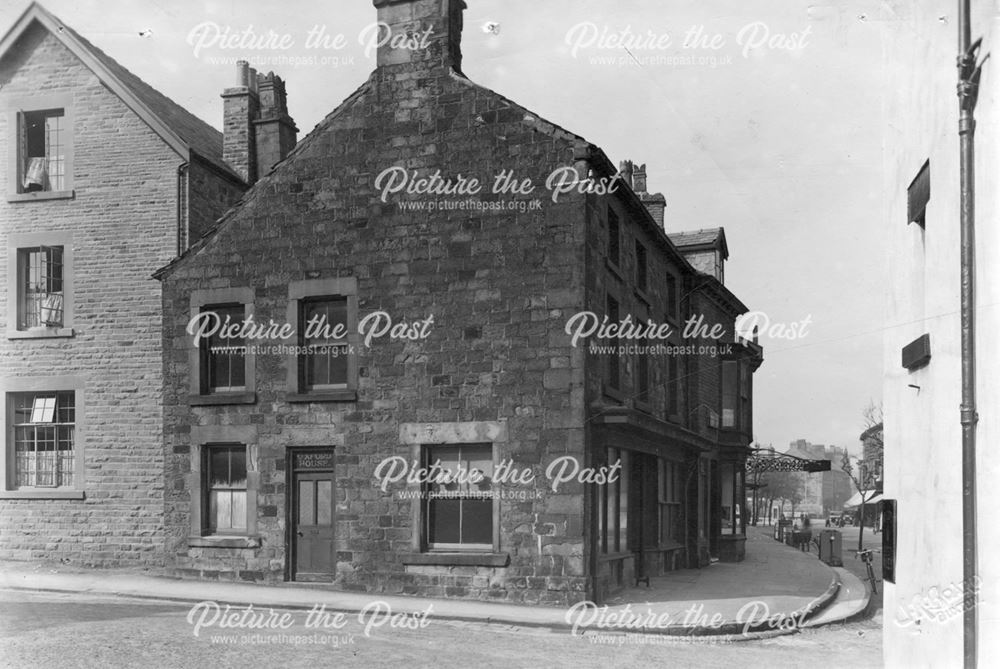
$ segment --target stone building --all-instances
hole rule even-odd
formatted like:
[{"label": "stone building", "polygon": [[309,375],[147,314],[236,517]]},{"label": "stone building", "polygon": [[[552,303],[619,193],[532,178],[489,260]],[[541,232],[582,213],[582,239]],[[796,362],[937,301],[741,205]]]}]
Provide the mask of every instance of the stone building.
[{"label": "stone building", "polygon": [[[1000,168],[1000,82],[995,55],[1000,44],[995,4],[971,3],[971,38],[982,38],[979,59],[991,53],[982,70],[975,109],[974,183],[970,192],[977,224],[970,245],[975,255],[975,271],[968,275],[975,286],[974,329],[977,346],[968,368],[973,371],[979,421],[971,427],[976,440],[973,575],[964,576],[963,498],[969,498],[963,482],[961,302],[961,181],[956,59],[958,51],[956,3],[926,5],[893,1],[887,7],[898,27],[887,34],[884,50],[887,78],[884,135],[887,160],[884,188],[888,201],[881,218],[886,229],[886,314],[884,340],[884,508],[895,502],[895,514],[884,515],[884,661],[886,666],[963,666],[990,666],[1000,654],[1000,635],[995,634],[1000,616],[1000,537],[994,530],[994,510],[1000,506],[1000,460],[993,455],[1000,435],[1000,349],[995,343],[1000,317],[996,304],[1000,293],[1000,193],[994,183]],[[962,618],[965,598],[974,616],[968,635]],[[978,646],[978,662],[964,653],[963,638]],[[941,30],[943,20],[952,28]]]},{"label": "stone building", "polygon": [[[743,556],[743,462],[751,433],[752,374],[762,359],[759,345],[734,336],[734,319],[747,309],[722,282],[726,245],[721,229],[671,237],[663,227],[665,198],[646,193],[645,168],[627,163],[618,171],[600,148],[463,76],[460,44],[464,3],[460,0],[375,0],[379,20],[398,33],[432,35],[417,49],[379,48],[376,70],[196,245],[157,274],[163,283],[165,404],[164,448],[167,549],[179,575],[260,581],[327,581],[348,590],[560,604],[604,597],[639,576]],[[661,341],[573,335],[576,324],[602,321],[670,324],[678,330]],[[691,313],[721,336],[682,339],[679,331]]]},{"label": "stone building", "polygon": [[0,558],[56,560],[94,566],[157,565],[163,562],[164,465],[162,423],[161,289],[151,273],[185,249],[189,238],[198,238],[247,188],[246,178],[225,160],[222,134],[163,96],[37,4],[32,4],[0,41],[0,137],[5,149],[0,171],[5,197],[0,198],[0,270],[0,315],[6,335],[0,341],[0,425],[5,451],[0,470]]}]

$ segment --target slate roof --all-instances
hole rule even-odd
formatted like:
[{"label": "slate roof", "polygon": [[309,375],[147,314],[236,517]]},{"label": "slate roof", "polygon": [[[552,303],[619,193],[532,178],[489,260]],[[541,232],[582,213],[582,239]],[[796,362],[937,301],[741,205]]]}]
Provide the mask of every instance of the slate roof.
[{"label": "slate roof", "polygon": [[667,235],[676,246],[714,245],[723,233],[723,228],[713,228],[694,231],[686,231]]}]

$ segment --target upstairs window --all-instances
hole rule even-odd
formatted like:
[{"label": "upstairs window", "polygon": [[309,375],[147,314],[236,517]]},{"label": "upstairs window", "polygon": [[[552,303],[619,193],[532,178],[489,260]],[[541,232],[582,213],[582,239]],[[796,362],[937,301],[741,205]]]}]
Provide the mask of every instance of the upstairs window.
[{"label": "upstairs window", "polygon": [[679,397],[680,391],[678,367],[678,358],[674,355],[670,355],[667,359],[666,408],[668,417],[676,417],[679,411]]},{"label": "upstairs window", "polygon": [[18,158],[21,172],[18,192],[25,193],[40,191],[61,191],[66,190],[68,160],[67,155],[67,130],[66,116],[63,109],[50,109],[39,111],[28,111],[20,113]]},{"label": "upstairs window", "polygon": [[737,376],[738,364],[736,360],[724,360],[722,363],[721,375],[722,395],[722,428],[737,428],[737,404],[738,380]]},{"label": "upstairs window", "polygon": [[676,322],[678,319],[678,305],[677,280],[674,275],[668,273],[666,277],[666,315],[669,322]]},{"label": "upstairs window", "polygon": [[[608,362],[607,377],[606,382],[608,387],[617,390],[621,389],[621,367],[619,355],[619,351],[620,339],[614,339],[608,342],[608,345],[614,347],[607,356]],[[620,313],[618,301],[612,296],[608,295],[606,299],[606,311],[609,322],[615,324],[620,323]]]},{"label": "upstairs window", "polygon": [[238,326],[243,322],[245,311],[243,304],[208,305],[201,311],[214,313],[222,325],[218,331],[202,340],[202,367],[203,393],[212,393],[240,392],[246,390],[246,342],[241,338],[225,338],[221,336],[227,325]]},{"label": "upstairs window", "polygon": [[743,431],[749,433],[751,429],[752,412],[751,407],[751,371],[749,365],[744,362],[739,365],[739,380],[740,424]]},{"label": "upstairs window", "polygon": [[[634,362],[636,371],[635,376],[635,399],[637,404],[648,405],[650,398],[650,371],[651,363],[649,351],[650,343],[648,339],[642,339],[635,342],[640,351],[635,356]],[[645,318],[636,314],[635,319],[636,323],[641,323],[645,322]]]},{"label": "upstairs window", "polygon": [[607,211],[608,223],[608,260],[617,267],[621,265],[620,236],[620,225],[618,216],[610,206]]},{"label": "upstairs window", "polygon": [[355,277],[334,278],[291,281],[288,286],[287,322],[294,323],[298,347],[286,357],[286,400],[290,402],[351,402],[357,400],[359,372],[358,350],[360,346],[357,281]]},{"label": "upstairs window", "polygon": [[636,241],[635,247],[636,263],[636,287],[643,291],[647,291],[648,281],[648,272],[646,248],[640,242]]},{"label": "upstairs window", "polygon": [[47,391],[31,393],[15,393],[11,394],[15,475],[14,480],[18,488],[54,488],[74,486],[74,472],[76,452],[75,426],[76,420],[74,391]]},{"label": "upstairs window", "polygon": [[307,299],[301,302],[300,328],[305,353],[299,357],[300,372],[305,390],[325,390],[346,388],[348,384],[348,297],[339,296]]},{"label": "upstairs window", "polygon": [[929,161],[926,161],[913,181],[908,188],[908,222],[918,224],[921,228],[925,228],[925,215],[930,196],[930,184]]},{"label": "upstairs window", "polygon": [[27,330],[37,328],[62,327],[64,323],[64,267],[62,246],[41,246],[18,249],[17,253],[18,291],[18,311],[17,316],[18,330]]}]

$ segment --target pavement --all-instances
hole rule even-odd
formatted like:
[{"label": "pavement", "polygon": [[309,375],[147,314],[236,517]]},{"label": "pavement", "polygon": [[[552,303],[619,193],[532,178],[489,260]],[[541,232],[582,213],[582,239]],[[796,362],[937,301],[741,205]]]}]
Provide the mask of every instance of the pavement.
[{"label": "pavement", "polygon": [[214,602],[222,606],[307,610],[322,606],[325,612],[357,614],[376,609],[418,617],[544,628],[575,633],[636,633],[696,637],[714,641],[759,638],[796,632],[800,629],[856,619],[864,613],[870,599],[863,583],[846,569],[827,566],[812,553],[802,552],[772,539],[770,527],[748,527],[745,561],[738,563],[716,562],[705,568],[682,570],[650,579],[650,585],[629,588],[611,598],[603,608],[579,604],[569,609],[450,599],[436,599],[338,591],[316,584],[265,585],[227,582],[209,582],[171,578],[128,570],[87,570],[58,565],[18,562],[0,562],[0,589],[98,594],[192,603]]}]

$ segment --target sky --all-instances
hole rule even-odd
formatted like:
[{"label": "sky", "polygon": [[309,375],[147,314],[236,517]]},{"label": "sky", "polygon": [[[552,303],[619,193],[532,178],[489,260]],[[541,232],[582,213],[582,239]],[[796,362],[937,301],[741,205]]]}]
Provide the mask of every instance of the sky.
[{"label": "sky", "polygon": [[[765,313],[772,330],[761,337],[766,359],[755,376],[754,431],[757,442],[784,450],[794,438],[860,451],[864,407],[881,398],[884,252],[882,178],[883,35],[894,23],[880,0],[615,0],[468,0],[463,41],[464,74],[597,145],[616,163],[626,159],[647,164],[649,190],[665,194],[667,232],[724,226],[730,250],[725,283],[751,310]],[[285,79],[290,110],[303,136],[369,76],[375,56],[361,43],[376,14],[371,0],[99,0],[46,0],[42,5],[141,78],[218,129],[222,124],[222,89],[235,83],[236,58],[263,59],[257,70],[273,70]],[[265,48],[227,48],[223,38],[245,32],[276,38]],[[0,4],[0,29],[6,32],[29,3],[8,0]],[[781,338],[783,328],[806,322],[803,337]],[[342,48],[323,48],[322,38],[332,45],[341,34]]]}]

